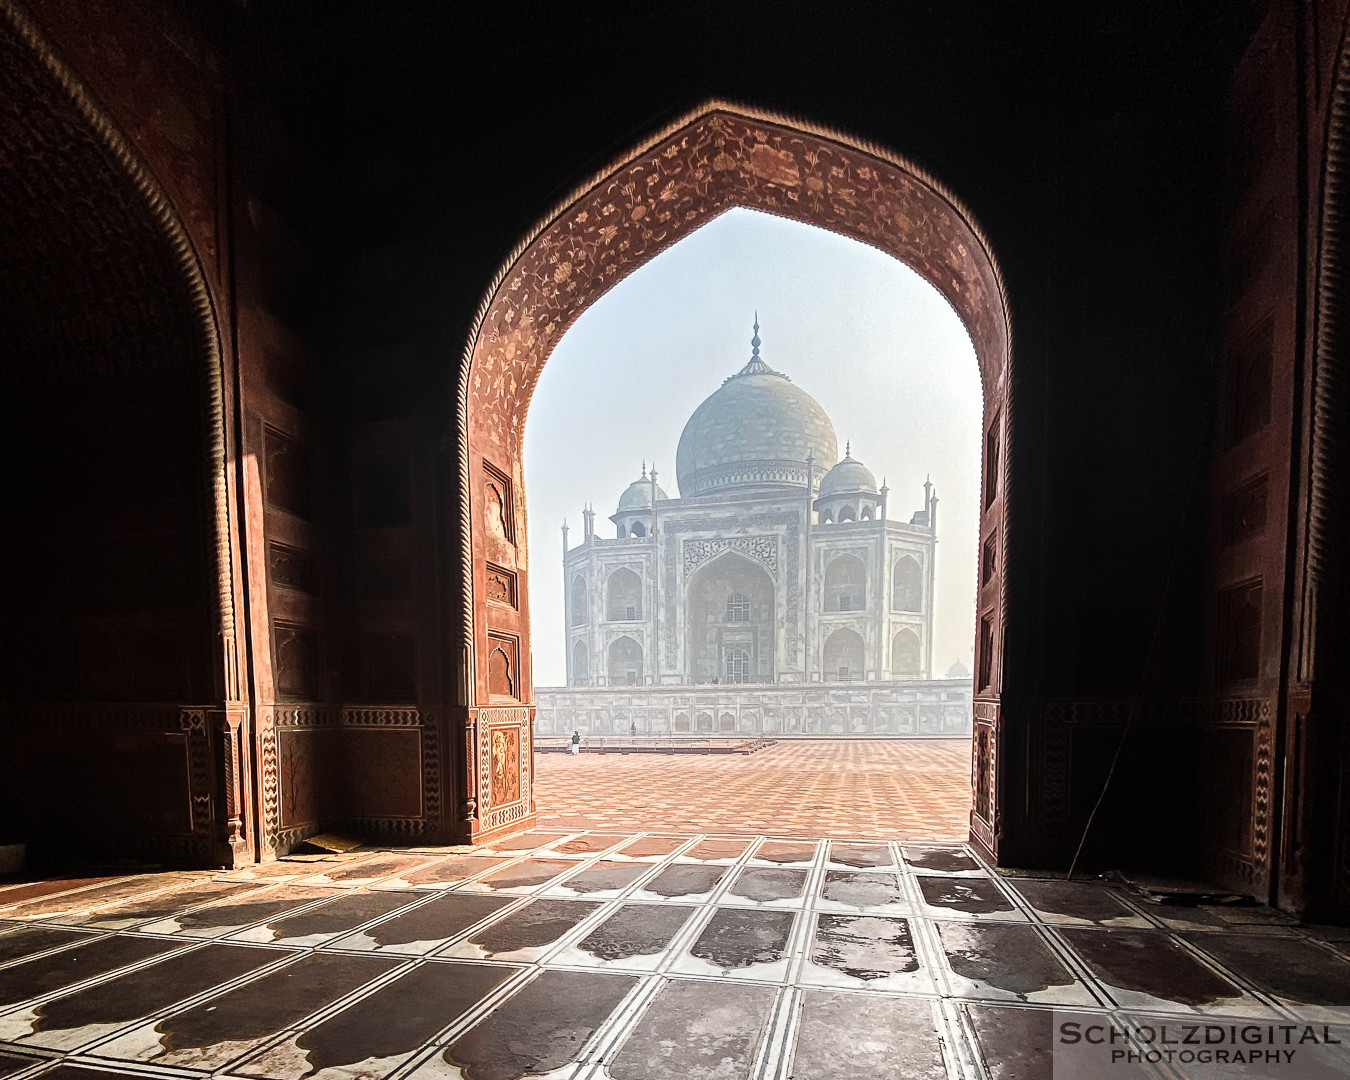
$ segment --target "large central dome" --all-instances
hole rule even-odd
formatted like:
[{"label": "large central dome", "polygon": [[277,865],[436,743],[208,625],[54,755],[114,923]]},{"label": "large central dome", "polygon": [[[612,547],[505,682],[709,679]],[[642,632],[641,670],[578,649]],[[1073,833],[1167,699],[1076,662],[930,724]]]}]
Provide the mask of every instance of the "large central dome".
[{"label": "large central dome", "polygon": [[808,456],[818,476],[837,462],[837,441],[831,421],[819,404],[784,375],[771,369],[759,356],[760,339],[756,320],[751,360],[699,406],[686,424],[678,444],[676,465],[678,487],[682,497],[717,493],[739,488],[787,485],[805,487]]}]

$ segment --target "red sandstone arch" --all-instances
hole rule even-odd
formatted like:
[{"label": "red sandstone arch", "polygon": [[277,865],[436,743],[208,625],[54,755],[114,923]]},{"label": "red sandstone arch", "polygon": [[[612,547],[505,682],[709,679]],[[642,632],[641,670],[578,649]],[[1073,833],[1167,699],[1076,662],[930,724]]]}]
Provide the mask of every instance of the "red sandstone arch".
[{"label": "red sandstone arch", "polygon": [[[500,269],[483,299],[461,363],[457,397],[464,590],[462,620],[465,699],[462,703],[465,795],[458,829],[475,838],[521,824],[533,815],[525,782],[515,803],[495,806],[478,779],[494,729],[512,729],[524,747],[530,738],[530,704],[489,705],[484,666],[490,637],[514,639],[528,658],[527,573],[521,447],[528,404],[544,364],[563,333],[589,305],[622,278],[725,210],[738,206],[761,210],[828,229],[876,247],[909,265],[942,293],[969,329],[981,370],[985,407],[986,474],[983,478],[981,545],[997,532],[999,563],[993,580],[980,587],[977,624],[993,628],[977,642],[977,669],[992,673],[977,693],[972,836],[992,852],[997,848],[999,700],[1005,600],[1006,526],[1012,439],[1010,314],[996,258],[971,214],[941,183],[911,162],[883,148],[809,123],[714,100],[650,136],[578,188],[523,239]],[[516,574],[521,607],[512,611],[483,603],[487,563]],[[485,527],[486,493],[508,487],[506,537]],[[530,688],[533,675],[525,664],[521,683]]]},{"label": "red sandstone arch", "polygon": [[[87,522],[92,543],[72,556],[56,542],[27,548],[40,564],[25,567],[32,576],[79,575],[83,563],[100,561],[138,514],[151,526],[178,529],[177,547],[209,549],[182,562],[189,583],[178,589],[168,568],[156,582],[149,615],[110,605],[105,615],[112,627],[166,617],[161,631],[142,640],[98,642],[120,663],[129,659],[143,678],[90,679],[98,649],[81,648],[79,658],[60,665],[61,643],[39,642],[38,651],[58,658],[51,671],[7,684],[3,714],[9,760],[39,779],[19,800],[39,808],[27,825],[31,839],[69,844],[69,850],[126,853],[216,864],[248,855],[256,828],[245,766],[249,756],[241,723],[245,660],[234,627],[238,587],[227,461],[227,383],[213,299],[201,261],[178,212],[141,154],[21,5],[0,0],[0,98],[9,104],[0,123],[0,202],[7,208],[0,229],[0,271],[6,360],[0,396],[32,413],[86,403],[81,417],[104,414],[119,437],[136,425],[116,424],[118,411],[159,390],[180,418],[159,417],[151,436],[164,458],[182,455],[196,471],[181,498],[139,475],[126,443],[111,439],[97,451],[121,462],[123,497],[106,519]],[[92,808],[91,820],[113,815],[120,823],[92,840],[60,831],[83,780],[120,805],[120,816],[106,801]],[[215,570],[210,589],[200,590],[196,570]],[[139,776],[117,775],[129,763],[146,763]],[[173,505],[159,518],[148,512],[156,503]],[[0,788],[21,786],[0,771]],[[183,662],[177,676],[164,656]]]}]

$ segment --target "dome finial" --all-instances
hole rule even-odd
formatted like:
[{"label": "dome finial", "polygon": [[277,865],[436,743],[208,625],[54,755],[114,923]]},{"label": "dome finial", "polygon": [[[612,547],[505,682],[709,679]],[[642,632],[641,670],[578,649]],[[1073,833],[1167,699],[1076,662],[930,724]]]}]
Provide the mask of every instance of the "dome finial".
[{"label": "dome finial", "polygon": [[642,461],[642,468],[641,475],[640,479],[645,480],[647,479],[647,470],[645,461],[645,457]]},{"label": "dome finial", "polygon": [[751,342],[752,346],[752,363],[759,360],[759,348],[761,344],[761,340],[759,337],[759,328],[757,310],[755,310],[754,321],[753,334]]},{"label": "dome finial", "polygon": [[846,458],[851,457],[851,441],[846,441]]}]

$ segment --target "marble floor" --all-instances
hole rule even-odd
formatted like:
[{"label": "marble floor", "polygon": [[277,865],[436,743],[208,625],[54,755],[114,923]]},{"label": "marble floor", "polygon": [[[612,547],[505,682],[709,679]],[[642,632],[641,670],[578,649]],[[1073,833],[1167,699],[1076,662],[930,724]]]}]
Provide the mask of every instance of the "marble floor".
[{"label": "marble floor", "polygon": [[1078,1076],[1350,1076],[1346,1045],[1321,1046],[1298,1060],[1311,1071],[1232,1073],[1134,1065],[1115,1072],[1050,1056],[1052,1024],[1065,1012],[1099,1025],[1128,1015],[1176,1025],[1266,1020],[1350,1036],[1350,931],[1300,926],[1263,907],[1159,907],[1118,886],[995,874],[966,847],[893,841],[539,830],[477,850],[408,848],[291,859],[234,872],[161,873],[35,881],[0,886],[0,1074],[5,1080],[224,1077],[339,1080],[442,1080],[740,1078],[967,1078],[1068,1080]]},{"label": "marble floor", "polygon": [[540,824],[565,828],[715,830],[756,835],[771,831],[816,836],[865,836],[884,840],[939,841],[966,834],[971,802],[971,739],[785,739],[751,755],[535,754],[535,794]]}]

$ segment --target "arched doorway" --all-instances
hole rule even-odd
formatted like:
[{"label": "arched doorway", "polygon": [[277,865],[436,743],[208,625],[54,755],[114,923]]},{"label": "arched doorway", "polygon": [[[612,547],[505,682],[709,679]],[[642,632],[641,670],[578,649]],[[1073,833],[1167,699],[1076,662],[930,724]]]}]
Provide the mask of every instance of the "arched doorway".
[{"label": "arched doorway", "polygon": [[923,610],[923,582],[922,573],[918,560],[912,556],[906,555],[897,560],[893,568],[892,589],[892,610],[902,612],[918,612]]},{"label": "arched doorway", "polygon": [[865,677],[866,659],[865,645],[861,635],[849,628],[837,628],[826,637],[823,645],[822,674],[826,682],[843,682],[860,681]]},{"label": "arched doorway", "polygon": [[607,679],[610,686],[639,685],[643,683],[643,651],[641,645],[631,637],[625,636],[617,639],[611,643],[608,650],[607,669]]},{"label": "arched doorway", "polygon": [[612,573],[606,582],[606,620],[611,621],[634,621],[642,618],[642,589],[641,580],[635,572],[626,568],[620,568]]},{"label": "arched doorway", "polygon": [[[225,373],[210,287],[186,227],[136,148],[19,5],[0,3],[0,96],[8,103],[0,122],[0,324],[0,434],[13,469],[0,518],[0,555],[11,572],[0,587],[0,662],[5,688],[0,714],[7,745],[0,766],[0,818],[37,853],[118,855],[219,865],[251,857],[259,838],[246,771],[251,754],[242,725],[246,659],[235,634],[236,568],[231,536],[230,433]],[[112,817],[116,828],[89,828]]]},{"label": "arched doorway", "polygon": [[891,658],[892,676],[896,678],[905,678],[918,677],[922,670],[922,655],[919,637],[913,630],[903,629],[894,636],[891,648]]},{"label": "arched doorway", "polygon": [[842,612],[862,610],[866,605],[866,570],[862,561],[855,556],[843,554],[827,563],[824,582],[823,610],[827,612]]},{"label": "arched doorway", "polygon": [[[998,845],[997,749],[1001,735],[999,704],[1005,611],[1007,471],[1012,428],[1009,395],[1011,330],[1001,277],[991,251],[968,211],[934,179],[899,156],[828,130],[751,109],[713,102],[662,130],[583,185],[535,228],[501,269],[485,297],[461,367],[457,407],[465,436],[459,447],[462,549],[470,553],[463,589],[463,639],[474,643],[466,664],[463,746],[470,748],[461,773],[467,796],[460,808],[462,831],[476,838],[527,820],[532,810],[525,795],[509,806],[486,804],[481,759],[492,730],[508,726],[528,741],[529,709],[488,704],[483,672],[488,635],[506,632],[528,642],[528,613],[480,603],[488,561],[524,579],[521,447],[526,411],[541,368],[564,331],[610,285],[733,205],[763,210],[819,226],[875,246],[906,263],[939,289],[970,331],[980,366],[985,402],[982,542],[997,536],[995,572],[980,594],[977,666],[989,676],[977,690],[974,772],[981,780],[971,822],[973,838],[994,854]],[[486,527],[488,509],[505,480],[509,546]]]},{"label": "arched doorway", "polygon": [[698,569],[686,585],[685,618],[686,668],[691,683],[747,683],[772,680],[775,667],[775,636],[774,632],[775,584],[764,567],[734,551],[727,551]]},{"label": "arched doorway", "polygon": [[570,662],[570,669],[572,685],[587,685],[590,681],[589,651],[584,640],[576,640],[572,647]]}]

